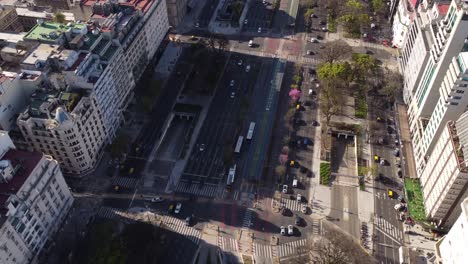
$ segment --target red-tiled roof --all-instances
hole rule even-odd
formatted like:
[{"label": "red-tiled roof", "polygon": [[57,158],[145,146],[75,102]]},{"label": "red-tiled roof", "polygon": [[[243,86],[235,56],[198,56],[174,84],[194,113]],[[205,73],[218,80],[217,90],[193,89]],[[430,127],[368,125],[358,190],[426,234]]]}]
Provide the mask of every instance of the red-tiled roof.
[{"label": "red-tiled roof", "polygon": [[10,160],[14,169],[17,165],[21,165],[22,168],[18,171],[8,183],[0,183],[0,206],[3,207],[6,201],[11,194],[16,194],[18,190],[19,190],[43,156],[43,154],[38,152],[29,152],[10,149],[4,156],[1,160]]},{"label": "red-tiled roof", "polygon": [[450,5],[451,4],[438,4],[437,6],[438,10],[441,15],[446,15],[449,9]]}]

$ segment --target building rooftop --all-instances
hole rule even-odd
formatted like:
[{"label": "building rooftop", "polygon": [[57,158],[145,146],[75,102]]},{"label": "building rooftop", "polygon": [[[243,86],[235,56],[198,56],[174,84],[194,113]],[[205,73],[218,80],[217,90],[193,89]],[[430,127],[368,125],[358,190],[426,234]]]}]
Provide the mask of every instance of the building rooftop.
[{"label": "building rooftop", "polygon": [[44,22],[41,24],[37,24],[28,32],[24,38],[26,40],[49,41],[59,38],[61,34],[71,29],[82,29],[86,27],[86,25],[81,23],[75,23],[67,25],[59,23],[51,22]]},{"label": "building rooftop", "polygon": [[7,80],[14,80],[16,78],[17,74],[13,72],[2,71],[1,73],[0,71],[0,84]]},{"label": "building rooftop", "polygon": [[10,161],[15,172],[12,179],[8,182],[0,183],[0,206],[4,206],[9,196],[16,193],[21,187],[42,158],[44,154],[37,152],[32,152],[22,151],[11,149],[3,156],[2,160],[6,160]]},{"label": "building rooftop", "polygon": [[45,62],[51,55],[55,53],[59,53],[59,49],[60,47],[59,45],[41,44],[38,47],[30,53],[23,61],[24,64],[28,64],[33,65],[38,61],[40,61]]},{"label": "building rooftop", "polygon": [[[19,17],[20,16],[37,18],[51,18],[53,17],[53,13],[35,11],[25,8],[18,7],[17,9],[16,7],[16,11]],[[60,12],[65,16],[65,20],[68,21],[75,21],[75,17],[73,13],[67,12]]]},{"label": "building rooftop", "polygon": [[[39,90],[34,93],[31,97],[31,102],[29,106],[23,113],[20,117],[26,120],[30,118],[49,119],[55,119],[60,118],[59,114],[65,111],[69,113],[73,112],[76,105],[81,101],[82,95],[78,93],[70,92],[66,92],[53,89],[46,90]],[[62,109],[62,111],[57,111],[58,107]]]},{"label": "building rooftop", "polygon": [[[123,6],[127,6],[136,7],[134,8],[141,11],[145,14],[155,2],[159,1],[161,0],[119,0],[117,1],[116,1],[118,5]],[[100,5],[104,5],[107,3],[111,3],[111,1],[107,0],[84,0],[82,4],[86,6],[92,6],[95,4]],[[104,14],[100,14],[98,15],[102,15]]]},{"label": "building rooftop", "polygon": [[450,6],[450,4],[437,4],[437,8],[440,14],[444,16],[447,14]]},{"label": "building rooftop", "polygon": [[0,32],[0,39],[5,41],[8,42],[13,43],[17,43],[18,41],[22,41],[25,35],[25,33],[10,33]]}]

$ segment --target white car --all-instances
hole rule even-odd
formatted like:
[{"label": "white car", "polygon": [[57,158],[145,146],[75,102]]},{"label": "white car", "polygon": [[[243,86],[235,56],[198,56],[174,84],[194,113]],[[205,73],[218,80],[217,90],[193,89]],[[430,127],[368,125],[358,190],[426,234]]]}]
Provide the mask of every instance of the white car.
[{"label": "white car", "polygon": [[287,185],[283,185],[283,187],[282,192],[286,194],[288,191],[288,186]]},{"label": "white car", "polygon": [[156,202],[160,202],[164,201],[164,198],[160,197],[155,197],[151,199],[151,202],[156,203]]},{"label": "white car", "polygon": [[384,159],[381,159],[380,161],[380,165],[385,165],[385,163],[386,163]]},{"label": "white car", "polygon": [[251,68],[250,64],[249,66],[248,64],[245,69],[246,72],[249,72]]},{"label": "white car", "polygon": [[262,28],[260,26],[258,29],[258,33],[261,33],[262,32]]},{"label": "white car", "polygon": [[288,235],[293,235],[294,233],[293,225],[288,225]]},{"label": "white car", "polygon": [[254,45],[253,40],[250,40],[248,44],[249,47],[253,47],[253,43]]},{"label": "white car", "polygon": [[310,42],[314,43],[318,43],[319,42],[318,39],[314,38],[311,38]]},{"label": "white car", "polygon": [[238,62],[238,64],[240,67],[243,63],[242,59],[241,58]]},{"label": "white car", "polygon": [[244,21],[244,25],[247,25],[248,24],[248,20],[246,18]]},{"label": "white car", "polygon": [[200,144],[199,149],[200,152],[203,152],[204,151],[206,146],[204,145],[206,144]]},{"label": "white car", "polygon": [[301,212],[305,214],[307,213],[307,206],[305,205],[304,204],[301,208]]},{"label": "white car", "polygon": [[180,212],[182,205],[181,203],[177,203],[174,213],[176,214],[180,213]]},{"label": "white car", "polygon": [[230,85],[231,87],[235,85],[235,80],[231,80],[230,83]]},{"label": "white car", "polygon": [[297,194],[297,202],[301,202],[302,201],[302,197],[301,194]]},{"label": "white car", "polygon": [[235,98],[235,91],[231,91],[230,96],[230,98]]},{"label": "white car", "polygon": [[281,226],[280,229],[280,234],[282,235],[286,235],[286,230],[284,226]]}]

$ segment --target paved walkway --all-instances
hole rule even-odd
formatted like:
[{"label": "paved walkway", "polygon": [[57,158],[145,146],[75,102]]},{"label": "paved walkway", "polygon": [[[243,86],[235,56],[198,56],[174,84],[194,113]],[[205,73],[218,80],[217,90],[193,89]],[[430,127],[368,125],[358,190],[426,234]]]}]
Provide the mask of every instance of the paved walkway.
[{"label": "paved walkway", "polygon": [[403,161],[402,159],[403,167],[403,173],[405,177],[413,178],[417,178],[416,167],[414,156],[412,143],[410,135],[410,131],[408,122],[407,109],[406,105],[398,104],[397,106],[398,116],[398,120],[394,120],[396,121],[400,131],[400,140],[402,145]]}]

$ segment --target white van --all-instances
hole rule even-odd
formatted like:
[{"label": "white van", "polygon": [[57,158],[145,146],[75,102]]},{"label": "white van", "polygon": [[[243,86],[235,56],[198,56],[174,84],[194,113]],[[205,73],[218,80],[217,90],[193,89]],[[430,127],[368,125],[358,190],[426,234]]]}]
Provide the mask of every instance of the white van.
[{"label": "white van", "polygon": [[250,40],[248,44],[249,47],[252,47],[253,45],[253,40]]},{"label": "white van", "polygon": [[294,179],[292,185],[293,188],[297,188],[298,182],[298,180],[296,179]]}]

